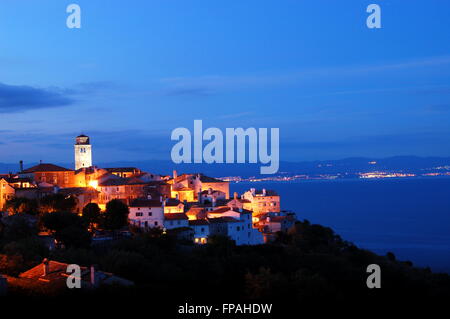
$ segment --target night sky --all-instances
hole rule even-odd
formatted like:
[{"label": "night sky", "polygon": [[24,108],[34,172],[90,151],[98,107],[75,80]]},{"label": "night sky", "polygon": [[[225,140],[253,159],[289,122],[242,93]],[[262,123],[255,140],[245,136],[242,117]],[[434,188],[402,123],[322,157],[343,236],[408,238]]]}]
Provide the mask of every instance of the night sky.
[{"label": "night sky", "polygon": [[[107,162],[131,160],[170,159],[170,132],[177,127],[192,128],[194,119],[202,119],[205,127],[280,127],[281,161],[292,161],[336,159],[355,156],[384,157],[397,155],[450,156],[450,2],[436,0],[356,1],[248,1],[162,1],[43,0],[29,1],[1,0],[0,8],[0,162],[37,161],[72,162],[74,137],[83,133],[91,136],[95,161]],[[79,4],[82,11],[82,29],[66,28],[66,6],[71,3]],[[369,3],[378,3],[382,9],[382,29],[368,29],[366,8]]]}]

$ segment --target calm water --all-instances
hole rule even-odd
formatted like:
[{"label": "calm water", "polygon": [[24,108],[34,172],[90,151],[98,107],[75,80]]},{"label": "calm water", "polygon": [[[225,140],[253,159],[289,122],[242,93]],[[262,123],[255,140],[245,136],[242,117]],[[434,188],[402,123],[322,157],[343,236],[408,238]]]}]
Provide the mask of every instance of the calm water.
[{"label": "calm water", "polygon": [[331,227],[346,240],[351,241],[359,246],[381,254],[391,251],[401,260],[409,260],[418,266],[429,266],[435,271],[444,271],[450,273],[450,178],[413,179],[317,181],[236,183],[231,185],[231,191],[243,192],[251,187],[273,189],[281,195],[281,205],[282,209],[295,211],[300,219],[307,219],[312,222]]}]

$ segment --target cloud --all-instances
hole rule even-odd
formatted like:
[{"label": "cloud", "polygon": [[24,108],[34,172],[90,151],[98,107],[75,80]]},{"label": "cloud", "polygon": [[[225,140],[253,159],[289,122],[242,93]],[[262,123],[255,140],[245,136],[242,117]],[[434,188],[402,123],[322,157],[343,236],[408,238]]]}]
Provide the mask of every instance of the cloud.
[{"label": "cloud", "polygon": [[173,96],[206,96],[210,95],[214,93],[213,91],[205,87],[199,87],[185,88],[179,87],[181,88],[175,88],[171,89],[166,92],[166,95]]},{"label": "cloud", "polygon": [[87,97],[91,98],[103,92],[113,92],[117,91],[118,85],[115,83],[107,81],[98,81],[96,82],[90,82],[80,83],[68,88],[55,87],[41,88],[24,85],[11,85],[0,83],[0,113],[16,113],[39,109],[64,107],[73,105],[81,99]]},{"label": "cloud", "polygon": [[[429,57],[421,59],[414,59],[397,62],[380,64],[362,65],[353,65],[334,67],[329,67],[311,68],[292,72],[276,74],[228,75],[180,76],[160,79],[160,83],[165,87],[164,91],[169,95],[191,95],[202,96],[214,94],[224,91],[258,88],[264,88],[288,84],[308,83],[315,79],[317,80],[333,78],[341,80],[345,77],[358,77],[371,76],[376,73],[389,73],[421,68],[442,67],[440,66],[450,65],[450,56],[442,56],[438,57]],[[386,92],[393,92],[406,89],[402,88],[384,88],[382,89],[357,90],[355,91],[335,92],[330,94],[356,94]],[[437,88],[443,90],[448,90],[448,88]]]},{"label": "cloud", "polygon": [[3,84],[5,83],[0,83],[0,113],[14,113],[46,108],[51,108],[68,106],[74,104],[75,100],[59,89],[51,88],[45,89],[22,85],[22,86]]},{"label": "cloud", "polygon": [[115,83],[110,81],[95,81],[93,82],[88,82],[80,83],[74,86],[70,89],[70,93],[76,95],[88,95],[106,91],[116,90],[119,86]]},{"label": "cloud", "polygon": [[434,113],[445,113],[450,112],[450,104],[438,104],[434,105],[429,105],[425,108],[427,112]]},{"label": "cloud", "polygon": [[249,117],[254,115],[254,113],[252,112],[242,112],[240,113],[236,113],[226,114],[216,117],[219,119],[233,119],[245,117]]},{"label": "cloud", "polygon": [[423,147],[426,145],[449,145],[450,141],[450,138],[447,132],[418,132],[416,133],[379,134],[377,135],[366,135],[349,137],[345,139],[341,139],[321,141],[294,141],[292,140],[282,143],[282,146],[293,149],[302,150],[344,149],[348,150],[352,149],[357,150],[363,150],[378,147],[384,147],[389,148],[394,147],[399,149],[403,147],[409,147],[418,148]]}]

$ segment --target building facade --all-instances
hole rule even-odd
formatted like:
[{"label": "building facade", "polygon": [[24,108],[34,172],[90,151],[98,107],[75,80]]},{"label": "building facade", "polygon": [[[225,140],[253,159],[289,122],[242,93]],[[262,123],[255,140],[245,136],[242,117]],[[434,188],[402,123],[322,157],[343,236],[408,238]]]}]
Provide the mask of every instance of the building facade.
[{"label": "building facade", "polygon": [[144,229],[151,228],[163,228],[164,224],[164,202],[156,200],[137,199],[132,201],[129,207],[129,220],[130,224]]},{"label": "building facade", "polygon": [[90,143],[90,139],[88,136],[84,135],[80,135],[76,137],[76,141],[74,146],[75,156],[75,170],[78,170],[82,168],[87,168],[92,166],[92,147]]}]

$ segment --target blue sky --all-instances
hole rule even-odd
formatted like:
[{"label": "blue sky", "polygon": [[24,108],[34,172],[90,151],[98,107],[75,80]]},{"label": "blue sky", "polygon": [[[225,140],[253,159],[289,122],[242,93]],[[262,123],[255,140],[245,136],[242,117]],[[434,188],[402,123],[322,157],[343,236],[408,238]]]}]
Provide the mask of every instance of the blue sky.
[{"label": "blue sky", "polygon": [[[287,161],[334,159],[356,156],[381,157],[397,155],[450,156],[450,35],[449,2],[436,0],[390,1],[324,1],[250,1],[186,1],[16,0],[1,0],[0,8],[0,162],[39,161],[72,162],[74,137],[81,133],[90,134],[94,147],[94,161],[103,162],[125,160],[169,159],[171,146],[170,133],[176,127],[192,128],[194,119],[202,119],[205,127],[280,127],[280,159]],[[382,29],[376,30],[366,28],[366,6],[377,2],[382,8]],[[71,3],[78,3],[82,10],[82,28],[78,30],[66,28],[66,7]]]}]

